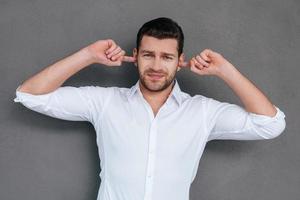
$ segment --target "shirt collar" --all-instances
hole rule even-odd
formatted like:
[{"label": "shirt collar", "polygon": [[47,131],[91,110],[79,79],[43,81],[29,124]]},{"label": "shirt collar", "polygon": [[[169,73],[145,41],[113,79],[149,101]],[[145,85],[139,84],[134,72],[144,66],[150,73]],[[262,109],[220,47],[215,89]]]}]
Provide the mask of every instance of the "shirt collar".
[{"label": "shirt collar", "polygon": [[[174,80],[175,84],[170,94],[171,97],[175,98],[176,102],[180,105],[181,105],[182,98],[181,97],[181,90],[178,82],[176,78]],[[134,95],[135,94],[137,93],[135,92],[141,92],[139,85],[140,80],[139,80],[128,90],[127,95],[128,99],[131,99]],[[168,104],[169,102],[167,101],[166,103]]]}]

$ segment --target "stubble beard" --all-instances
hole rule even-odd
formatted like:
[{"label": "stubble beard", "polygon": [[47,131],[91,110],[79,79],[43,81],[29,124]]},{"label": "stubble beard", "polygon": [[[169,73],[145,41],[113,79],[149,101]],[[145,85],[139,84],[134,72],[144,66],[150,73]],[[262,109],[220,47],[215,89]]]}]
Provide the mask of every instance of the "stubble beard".
[{"label": "stubble beard", "polygon": [[158,80],[151,80],[147,74],[152,72],[154,71],[148,70],[144,71],[143,74],[138,70],[139,72],[139,76],[140,82],[143,86],[143,87],[152,92],[159,92],[164,90],[170,86],[174,81],[175,79],[176,71],[169,75],[165,73],[164,72],[164,77]]}]

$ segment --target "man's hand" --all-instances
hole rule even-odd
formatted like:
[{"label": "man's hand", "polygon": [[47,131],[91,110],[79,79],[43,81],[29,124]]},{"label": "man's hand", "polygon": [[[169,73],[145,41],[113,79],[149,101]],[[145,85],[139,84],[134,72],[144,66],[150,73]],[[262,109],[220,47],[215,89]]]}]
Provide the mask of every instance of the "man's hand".
[{"label": "man's hand", "polygon": [[92,44],[86,47],[88,51],[94,62],[95,63],[97,63],[109,66],[120,66],[124,60],[125,63],[126,62],[135,62],[135,58],[130,56],[125,56],[125,51],[119,46],[111,39],[106,39],[108,40],[99,40]]},{"label": "man's hand", "polygon": [[178,65],[181,67],[189,67],[191,71],[195,72],[196,74],[203,75],[220,75],[227,67],[231,67],[232,65],[220,54],[210,49],[205,49],[199,54],[190,59],[189,63],[185,62],[182,62]]}]

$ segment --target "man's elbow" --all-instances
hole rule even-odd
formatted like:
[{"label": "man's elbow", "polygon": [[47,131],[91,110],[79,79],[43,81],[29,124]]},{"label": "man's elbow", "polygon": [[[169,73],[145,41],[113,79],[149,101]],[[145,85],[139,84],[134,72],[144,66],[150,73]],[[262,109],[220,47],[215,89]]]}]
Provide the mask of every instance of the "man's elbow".
[{"label": "man's elbow", "polygon": [[265,128],[264,130],[266,137],[266,139],[273,139],[279,137],[284,131],[286,127],[286,120],[284,118],[280,118],[282,119],[279,119],[275,122],[272,123],[271,126]]}]

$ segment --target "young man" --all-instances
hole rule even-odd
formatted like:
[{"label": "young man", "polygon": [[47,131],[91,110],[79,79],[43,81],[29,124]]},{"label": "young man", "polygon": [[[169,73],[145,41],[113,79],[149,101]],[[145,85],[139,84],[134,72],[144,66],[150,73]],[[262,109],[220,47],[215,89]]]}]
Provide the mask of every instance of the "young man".
[{"label": "young man", "polygon": [[[61,60],[46,68],[29,79],[17,88],[15,102],[20,102],[30,109],[59,119],[78,121],[89,121],[94,125],[97,137],[97,143],[101,160],[101,184],[98,195],[98,200],[188,200],[190,186],[195,177],[200,159],[207,142],[214,139],[251,140],[271,139],[281,134],[285,128],[285,115],[279,108],[272,104],[262,92],[257,88],[220,54],[210,49],[206,49],[185,63],[183,49],[184,36],[179,25],[169,18],[157,18],[146,23],[141,27],[137,35],[137,44],[132,57],[125,56],[125,52],[112,39],[100,40]],[[120,66],[124,62],[133,62],[137,67],[139,74],[139,80],[130,88],[87,86],[79,87],[61,86],[68,78],[80,70],[94,63],[98,63],[108,66]],[[175,76],[177,71],[182,68],[186,68],[199,75],[214,75],[222,79],[229,85],[244,104],[245,109],[237,105],[219,101],[200,95],[191,96],[181,90]]]}]

